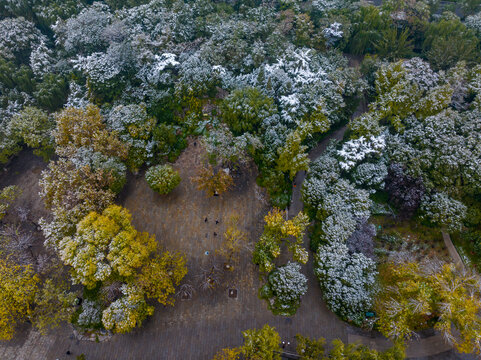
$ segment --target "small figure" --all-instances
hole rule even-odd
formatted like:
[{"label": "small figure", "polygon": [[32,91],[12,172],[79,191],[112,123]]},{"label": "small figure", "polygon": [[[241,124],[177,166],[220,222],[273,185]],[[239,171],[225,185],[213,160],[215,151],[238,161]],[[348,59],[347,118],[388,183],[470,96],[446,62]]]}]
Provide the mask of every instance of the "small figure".
[{"label": "small figure", "polygon": [[291,345],[290,344],[289,340],[287,343],[287,346]]},{"label": "small figure", "polygon": [[194,142],[194,146],[196,146],[196,142]]},{"label": "small figure", "polygon": [[70,355],[71,353],[68,349],[66,352],[67,355]]},{"label": "small figure", "polygon": [[217,236],[217,234],[218,233],[214,232],[214,236]]},{"label": "small figure", "polygon": [[218,224],[219,224],[219,220],[216,220],[215,223]]},{"label": "small figure", "polygon": [[285,341],[282,341],[282,348],[284,349],[286,345]]},{"label": "small figure", "polygon": [[207,222],[208,222],[208,218],[206,217],[204,221]]}]

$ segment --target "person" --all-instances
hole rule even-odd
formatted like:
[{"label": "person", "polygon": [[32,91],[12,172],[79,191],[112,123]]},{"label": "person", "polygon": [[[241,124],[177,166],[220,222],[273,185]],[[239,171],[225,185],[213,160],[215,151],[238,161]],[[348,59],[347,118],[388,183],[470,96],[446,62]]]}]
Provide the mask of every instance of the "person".
[{"label": "person", "polygon": [[282,341],[282,348],[284,349],[286,345],[285,341]]},{"label": "person", "polygon": [[204,221],[207,222],[208,222],[208,218],[206,217]]}]

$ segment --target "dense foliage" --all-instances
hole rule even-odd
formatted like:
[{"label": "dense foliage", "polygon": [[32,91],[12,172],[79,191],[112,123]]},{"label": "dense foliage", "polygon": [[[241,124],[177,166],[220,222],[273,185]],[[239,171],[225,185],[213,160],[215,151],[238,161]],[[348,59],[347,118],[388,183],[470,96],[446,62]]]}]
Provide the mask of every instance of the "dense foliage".
[{"label": "dense foliage", "polygon": [[[343,319],[370,328],[376,319],[366,319],[366,313],[378,307],[380,315],[376,326],[388,336],[404,339],[430,321],[463,351],[477,351],[479,301],[474,279],[447,266],[427,274],[414,261],[399,267],[382,251],[375,222],[409,222],[412,231],[422,226],[433,232],[447,231],[473,247],[468,256],[481,256],[481,43],[481,8],[478,0],[459,0],[450,4],[436,0],[388,0],[378,6],[351,0],[278,0],[271,2],[236,0],[221,3],[210,0],[67,0],[7,0],[0,3],[0,167],[5,165],[26,146],[49,162],[40,179],[40,194],[50,215],[39,220],[45,241],[45,251],[70,267],[73,282],[84,285],[85,300],[72,317],[79,327],[128,332],[154,312],[149,298],[168,305],[186,271],[183,256],[166,251],[158,254],[154,238],[133,228],[129,211],[113,204],[127,181],[127,171],[143,175],[151,188],[162,195],[170,192],[182,181],[171,165],[188,143],[207,152],[191,181],[209,196],[217,196],[233,188],[242,173],[257,173],[257,184],[266,189],[272,209],[265,217],[264,231],[255,245],[253,260],[267,281],[261,292],[275,312],[292,315],[307,288],[299,263],[281,263],[281,249],[287,247],[294,261],[306,265],[309,254],[303,244],[308,225],[315,270],[327,305]],[[25,254],[32,242],[24,231],[10,226],[3,229],[0,265],[3,279],[1,337],[10,338],[17,319],[29,319],[41,330],[68,318],[72,312],[70,284],[59,280],[60,266],[48,273],[32,268],[34,261]],[[245,358],[272,358],[280,340],[273,329],[245,332]],[[228,226],[219,252],[228,266],[236,263],[247,238],[234,219]],[[385,357],[362,347],[336,343],[328,358]],[[287,211],[296,179],[301,171],[307,172],[301,192],[305,210],[289,217]],[[319,157],[318,149],[309,153],[328,132],[348,124],[344,138],[331,143]],[[0,192],[1,226],[19,192],[11,185]],[[224,354],[236,358],[241,352],[233,348]]]}]

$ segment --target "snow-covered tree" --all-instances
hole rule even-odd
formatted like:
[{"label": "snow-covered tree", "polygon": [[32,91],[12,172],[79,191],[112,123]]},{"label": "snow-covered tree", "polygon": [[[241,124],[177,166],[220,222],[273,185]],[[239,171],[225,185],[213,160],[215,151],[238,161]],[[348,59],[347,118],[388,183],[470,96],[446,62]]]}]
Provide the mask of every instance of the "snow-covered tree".
[{"label": "snow-covered tree", "polygon": [[265,298],[269,303],[269,308],[277,315],[291,316],[296,312],[300,304],[300,299],[307,291],[307,278],[300,272],[301,266],[296,263],[289,262],[285,265],[277,268],[268,276],[268,282],[260,291],[261,296]]},{"label": "snow-covered tree", "polygon": [[319,248],[315,258],[315,272],[319,280],[323,293],[323,297],[330,309],[343,318],[356,324],[360,325],[365,317],[365,312],[372,308],[373,301],[374,289],[377,273],[375,263],[361,253],[350,254],[346,245],[341,243],[335,243],[330,245],[324,245]]},{"label": "snow-covered tree", "polygon": [[454,232],[460,231],[463,226],[463,221],[466,215],[466,206],[461,202],[451,198],[447,195],[443,193],[436,193],[427,197],[426,197],[421,205],[422,217],[432,223],[440,226]]},{"label": "snow-covered tree", "polygon": [[41,44],[46,39],[36,27],[33,23],[21,17],[17,18],[6,18],[0,21],[0,27],[2,31],[0,35],[0,54],[5,58],[11,60],[16,60],[21,63],[28,63],[30,54],[33,49]]},{"label": "snow-covered tree", "polygon": [[117,333],[125,333],[130,331],[141,324],[145,318],[153,314],[154,310],[154,307],[147,304],[143,292],[133,285],[122,285],[121,289],[123,296],[119,299],[111,303],[102,313],[102,324],[107,330],[111,330]]},{"label": "snow-covered tree", "polygon": [[112,22],[112,15],[107,5],[99,2],[96,2],[89,7],[84,9],[76,16],[72,17],[65,21],[58,22],[54,28],[57,39],[57,43],[61,44],[68,53],[76,53],[87,54],[96,51],[103,50],[107,44],[104,39],[103,34],[106,28]]},{"label": "snow-covered tree", "polygon": [[120,105],[112,109],[107,118],[107,124],[110,129],[116,132],[121,140],[129,146],[129,150],[127,162],[128,166],[132,169],[139,169],[145,163],[151,164],[154,162],[155,150],[155,144],[152,138],[153,132],[156,122],[154,118],[148,116],[144,105],[131,104],[129,105]]}]

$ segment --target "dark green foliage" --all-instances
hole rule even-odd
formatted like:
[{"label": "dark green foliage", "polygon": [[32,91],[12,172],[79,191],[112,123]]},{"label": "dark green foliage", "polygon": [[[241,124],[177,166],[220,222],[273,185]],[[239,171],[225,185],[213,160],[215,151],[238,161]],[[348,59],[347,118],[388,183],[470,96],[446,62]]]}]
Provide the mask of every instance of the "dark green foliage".
[{"label": "dark green foliage", "polygon": [[436,23],[431,23],[426,32],[423,47],[424,54],[435,70],[443,69],[444,70],[455,65],[459,61],[465,61],[471,64],[479,58],[479,41],[473,30],[467,28],[459,19],[447,20],[444,19]]},{"label": "dark green foliage", "polygon": [[412,42],[409,38],[409,31],[406,29],[402,31],[394,27],[390,27],[382,31],[381,38],[377,41],[373,43],[377,54],[382,57],[388,60],[393,61],[404,58],[410,58],[413,54],[413,47]]},{"label": "dark green foliage", "polygon": [[54,74],[44,74],[42,81],[38,85],[34,95],[38,103],[38,105],[50,111],[54,111],[62,107],[65,102],[67,97],[68,85],[63,76]]},{"label": "dark green foliage", "polygon": [[355,14],[352,23],[352,36],[347,47],[350,52],[357,55],[375,52],[375,44],[382,40],[383,33],[389,26],[389,19],[386,14],[381,13],[379,9],[373,6],[366,6],[361,8],[359,12]]},{"label": "dark green foliage", "polygon": [[222,117],[225,122],[231,129],[235,135],[240,135],[246,132],[256,132],[261,121],[275,112],[273,100],[263,94],[257,88],[244,88],[236,90],[225,99],[221,107]]}]

